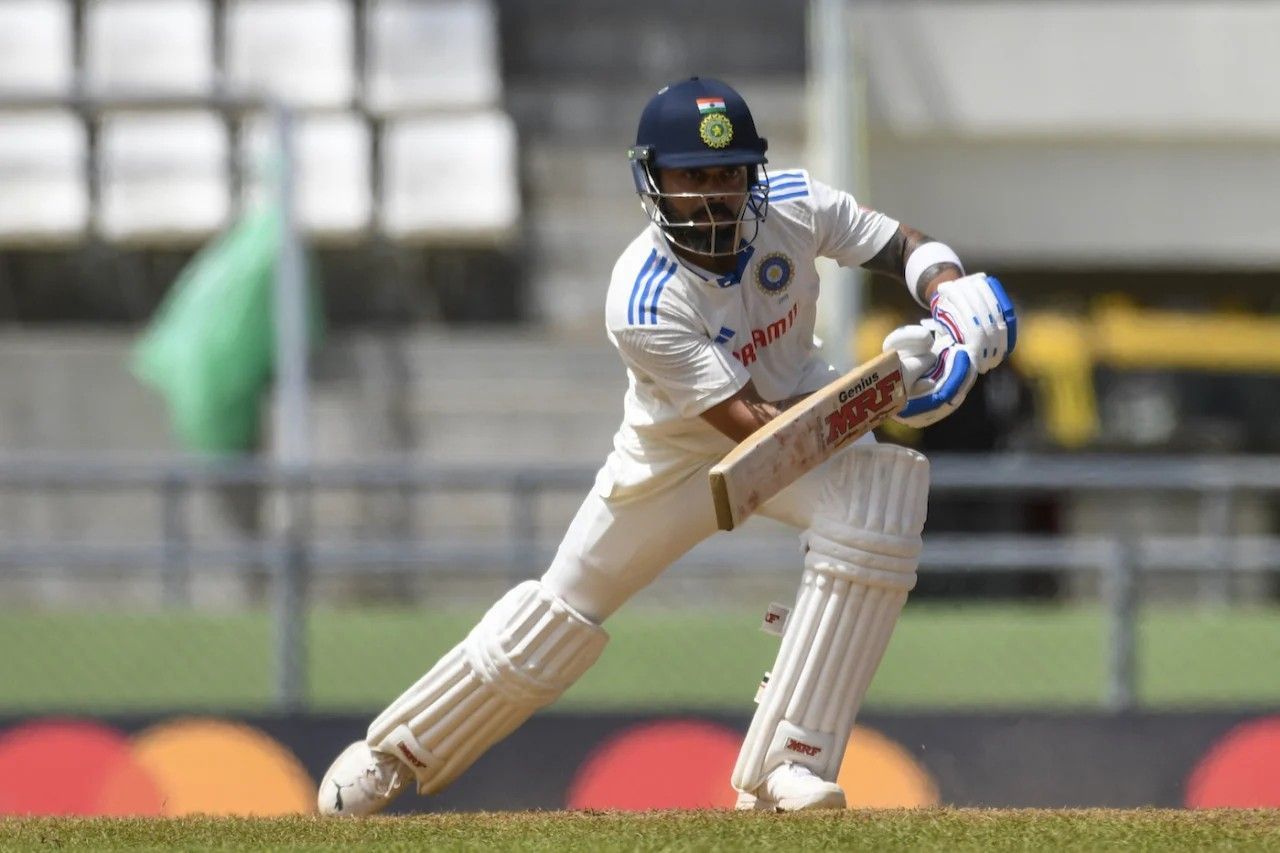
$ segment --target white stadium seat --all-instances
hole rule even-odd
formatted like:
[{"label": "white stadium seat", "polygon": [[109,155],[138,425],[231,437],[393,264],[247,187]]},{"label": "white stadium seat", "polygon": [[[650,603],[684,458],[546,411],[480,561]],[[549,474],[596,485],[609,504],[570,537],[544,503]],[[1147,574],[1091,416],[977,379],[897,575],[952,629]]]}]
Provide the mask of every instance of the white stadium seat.
[{"label": "white stadium seat", "polygon": [[74,82],[73,25],[72,4],[67,0],[3,0],[0,4],[0,90],[33,94],[58,94],[70,91]]},{"label": "white stadium seat", "polygon": [[[358,237],[366,234],[372,222],[373,204],[371,185],[371,136],[368,126],[359,116],[344,113],[303,116],[295,124],[293,143],[295,170],[295,208],[300,226],[309,235],[330,239]],[[257,200],[273,190],[274,137],[272,124],[259,117],[248,123],[243,134],[243,143],[247,193],[250,199]]]},{"label": "white stadium seat", "polygon": [[6,243],[55,241],[77,238],[87,226],[89,206],[86,179],[87,133],[81,121],[69,112],[58,110],[0,112],[0,240]]},{"label": "white stadium seat", "polygon": [[187,241],[209,235],[226,224],[230,211],[227,133],[222,120],[214,113],[192,111],[180,113],[117,113],[103,119],[99,145],[100,203],[98,227],[104,237],[121,241]]},{"label": "white stadium seat", "polygon": [[213,12],[207,0],[90,0],[85,9],[84,28],[86,83],[92,92],[117,94],[150,93],[197,95],[209,93],[214,88],[215,72],[213,53]]},{"label": "white stadium seat", "polygon": [[343,0],[229,0],[226,14],[227,72],[234,89],[251,94],[267,94],[279,97],[295,106],[317,108],[346,106],[353,101],[355,90],[354,57],[354,13],[352,4]]},{"label": "white stadium seat", "polygon": [[493,4],[484,0],[373,0],[366,12],[367,81],[366,102],[372,112],[386,114],[426,108],[483,108],[497,105],[501,90],[499,69],[497,16]]},{"label": "white stadium seat", "polygon": [[387,123],[382,152],[383,185],[382,228],[389,236],[405,241],[428,242],[439,240],[492,242],[511,238],[521,215],[516,160],[516,132],[511,118],[500,110],[467,114],[444,114],[397,119]]}]

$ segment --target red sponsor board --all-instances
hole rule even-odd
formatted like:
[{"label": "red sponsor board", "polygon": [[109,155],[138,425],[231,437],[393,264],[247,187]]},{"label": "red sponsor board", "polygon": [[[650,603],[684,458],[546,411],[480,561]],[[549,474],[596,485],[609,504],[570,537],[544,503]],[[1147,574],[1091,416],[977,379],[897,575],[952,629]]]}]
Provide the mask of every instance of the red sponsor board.
[{"label": "red sponsor board", "polygon": [[[905,807],[936,804],[993,807],[1280,807],[1280,715],[1233,713],[1056,714],[1008,713],[866,714],[851,740],[838,779],[855,807]],[[336,754],[366,729],[371,714],[252,716],[238,719],[141,717],[102,719],[35,718],[0,720],[0,813],[109,815],[278,814],[314,810],[315,784]],[[545,714],[539,714],[485,755],[445,791],[425,798],[409,792],[392,805],[392,812],[598,808],[725,808],[735,796],[727,781],[749,719],[744,715]]]}]

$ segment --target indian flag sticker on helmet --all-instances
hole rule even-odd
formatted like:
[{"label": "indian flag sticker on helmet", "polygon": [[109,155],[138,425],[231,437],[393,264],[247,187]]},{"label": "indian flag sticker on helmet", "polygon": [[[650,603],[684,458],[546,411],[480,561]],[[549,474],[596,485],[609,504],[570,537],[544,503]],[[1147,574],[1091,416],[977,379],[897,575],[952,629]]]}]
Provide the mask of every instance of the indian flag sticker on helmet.
[{"label": "indian flag sticker on helmet", "polygon": [[708,97],[695,99],[700,113],[705,114],[713,112],[723,112],[727,109],[723,98],[715,97]]},{"label": "indian flag sticker on helmet", "polygon": [[715,149],[721,149],[726,147],[731,143],[733,136],[733,125],[725,114],[718,112],[711,112],[704,116],[699,127],[699,134],[702,141],[709,147]]}]

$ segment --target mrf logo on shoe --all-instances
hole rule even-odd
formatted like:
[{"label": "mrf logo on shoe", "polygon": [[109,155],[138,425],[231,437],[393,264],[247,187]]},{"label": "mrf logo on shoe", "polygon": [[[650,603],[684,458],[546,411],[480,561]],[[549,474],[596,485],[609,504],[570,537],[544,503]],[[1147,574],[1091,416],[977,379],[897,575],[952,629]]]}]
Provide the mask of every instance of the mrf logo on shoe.
[{"label": "mrf logo on shoe", "polygon": [[809,757],[815,757],[822,751],[821,747],[805,743],[793,737],[786,741],[785,748]]}]

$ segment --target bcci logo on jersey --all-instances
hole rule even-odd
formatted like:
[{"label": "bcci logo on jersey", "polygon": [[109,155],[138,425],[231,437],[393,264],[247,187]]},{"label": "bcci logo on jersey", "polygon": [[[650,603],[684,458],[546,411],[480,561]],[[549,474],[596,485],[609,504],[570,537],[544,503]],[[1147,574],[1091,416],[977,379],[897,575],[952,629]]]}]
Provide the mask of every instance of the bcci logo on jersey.
[{"label": "bcci logo on jersey", "polygon": [[770,295],[778,295],[785,291],[793,276],[793,264],[790,258],[782,253],[772,253],[764,258],[757,267],[756,278],[758,286],[766,293]]}]

